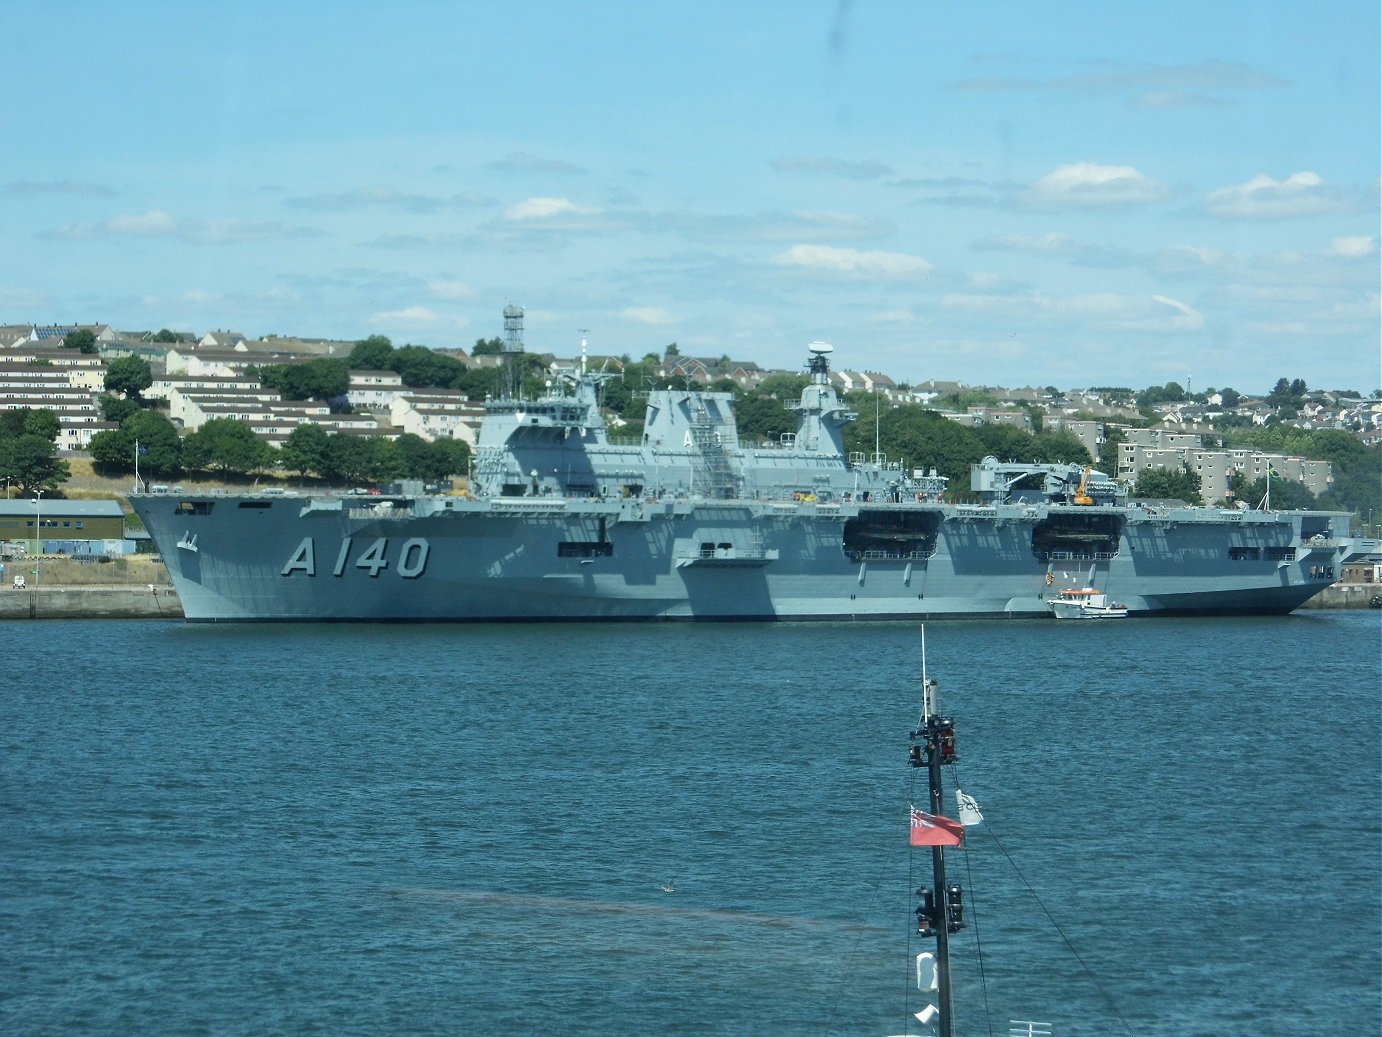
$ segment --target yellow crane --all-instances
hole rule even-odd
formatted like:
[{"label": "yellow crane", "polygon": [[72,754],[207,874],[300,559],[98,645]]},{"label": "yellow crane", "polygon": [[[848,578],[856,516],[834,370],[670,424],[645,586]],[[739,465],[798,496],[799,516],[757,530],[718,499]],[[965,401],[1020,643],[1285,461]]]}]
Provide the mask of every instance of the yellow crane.
[{"label": "yellow crane", "polygon": [[1092,465],[1087,465],[1084,470],[1081,480],[1073,498],[1073,503],[1077,505],[1094,505],[1094,500],[1086,493],[1091,474],[1094,470]]}]

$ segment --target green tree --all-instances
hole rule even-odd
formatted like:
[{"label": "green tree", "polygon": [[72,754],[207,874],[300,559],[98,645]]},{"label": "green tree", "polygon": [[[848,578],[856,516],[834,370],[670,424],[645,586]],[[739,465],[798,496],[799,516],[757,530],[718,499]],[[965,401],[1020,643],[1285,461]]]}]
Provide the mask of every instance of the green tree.
[{"label": "green tree", "polygon": [[151,367],[147,361],[138,357],[123,357],[110,361],[104,381],[104,387],[107,393],[115,393],[136,401],[142,400],[143,391],[151,386],[153,381]]},{"label": "green tree", "polygon": [[120,470],[132,472],[135,443],[139,444],[139,466],[141,477],[175,477],[183,471],[181,460],[181,442],[178,431],[165,414],[151,410],[140,410],[122,422],[120,431],[125,434],[123,457],[126,467]]},{"label": "green tree", "polygon": [[289,435],[280,451],[280,461],[287,470],[296,472],[302,476],[312,473],[323,474],[326,469],[330,435],[320,425],[309,423],[297,426]]},{"label": "green tree", "polygon": [[972,431],[988,453],[1000,459],[1029,463],[1035,460],[1035,448],[1033,436],[1017,426],[1002,424],[987,424],[974,427]]},{"label": "green tree", "polygon": [[317,358],[300,364],[270,365],[259,369],[258,373],[261,384],[278,392],[287,400],[301,400],[312,399],[327,401],[346,396],[349,388],[349,368],[346,362],[335,358]]},{"label": "green tree", "polygon": [[469,449],[463,441],[446,439],[429,442],[416,435],[404,433],[394,443],[399,462],[399,475],[404,478],[423,480],[428,483],[437,483],[466,471],[468,466]]},{"label": "green tree", "polygon": [[134,467],[133,457],[134,447],[133,439],[122,429],[96,431],[89,442],[87,449],[92,459],[94,469],[99,473],[107,475],[132,471]]},{"label": "green tree", "polygon": [[367,436],[362,439],[361,459],[364,466],[363,477],[367,481],[379,483],[387,482],[397,479],[401,473],[401,463],[397,449],[393,441],[381,436]]},{"label": "green tree", "polygon": [[[879,438],[882,451],[888,458],[903,462],[907,469],[933,469],[950,480],[950,493],[961,495],[968,493],[970,466],[982,459],[986,452],[981,442],[972,430],[942,417],[937,413],[914,404],[906,404],[885,410],[880,419]],[[874,429],[871,422],[860,421],[846,428],[846,450],[870,455],[874,452]]]},{"label": "green tree", "polygon": [[51,409],[22,407],[11,410],[0,410],[0,436],[17,437],[26,434],[42,435],[51,440],[56,441],[59,424],[56,414]]},{"label": "green tree", "polygon": [[1266,499],[1269,477],[1271,490],[1270,499],[1271,508],[1276,511],[1319,508],[1321,502],[1301,482],[1276,476],[1269,476],[1249,482],[1235,482],[1232,487],[1238,500],[1245,502],[1254,507],[1260,506]]},{"label": "green tree", "polygon": [[230,418],[211,419],[186,437],[183,443],[183,465],[186,469],[212,471],[230,475],[246,475],[260,471],[270,466],[275,458],[271,447],[256,437],[250,426],[242,420]]},{"label": "green tree", "polygon": [[[760,381],[754,392],[768,396],[788,404],[795,404],[799,401],[802,391],[809,382],[808,375],[784,374],[768,375]],[[870,397],[876,394],[864,394]]]},{"label": "green tree", "polygon": [[99,397],[98,402],[103,420],[117,424],[121,423],[132,414],[141,409],[138,403],[134,400],[106,394]]},{"label": "green tree", "polygon": [[64,336],[61,344],[63,348],[75,349],[84,354],[98,354],[98,347],[96,338],[93,332],[88,329],[77,329]]},{"label": "green tree", "polygon": [[1152,468],[1144,470],[1138,477],[1131,491],[1134,497],[1146,499],[1158,499],[1181,500],[1191,504],[1201,504],[1200,477],[1183,466],[1180,470]]},{"label": "green tree", "polygon": [[477,339],[473,347],[470,352],[472,356],[498,355],[503,352],[503,342],[499,337],[495,337],[488,340],[482,338]]},{"label": "green tree", "polygon": [[386,336],[374,335],[356,343],[349,356],[347,362],[350,369],[359,370],[392,370],[392,362],[394,350],[391,342]]},{"label": "green tree", "polygon": [[472,400],[483,400],[489,398],[496,398],[501,394],[502,372],[496,368],[477,368],[467,369],[454,386]]},{"label": "green tree", "polygon": [[55,443],[43,435],[27,433],[9,440],[5,449],[0,454],[6,469],[1,474],[19,486],[21,496],[33,496],[40,490],[49,494],[70,477],[70,464],[58,457]]},{"label": "green tree", "polygon": [[754,392],[743,395],[736,404],[736,421],[738,432],[743,436],[778,442],[783,434],[796,432],[799,419],[777,398],[761,392]]},{"label": "green tree", "polygon": [[399,475],[399,457],[393,443],[383,437],[339,435],[332,435],[329,440],[324,477],[333,482],[357,484],[368,482],[388,482]]},{"label": "green tree", "polygon": [[55,412],[45,407],[35,409],[27,409],[22,434],[39,436],[55,444],[60,431],[60,422]]},{"label": "green tree", "polygon": [[153,337],[153,342],[162,343],[174,344],[180,341],[179,336],[174,332],[166,328],[161,328]]},{"label": "green tree", "polygon": [[438,462],[440,468],[444,468],[444,474],[440,474],[439,478],[443,479],[468,473],[472,454],[470,446],[464,441],[459,439],[442,439],[433,443],[433,451],[445,458],[444,463]]},{"label": "green tree", "polygon": [[433,387],[454,388],[466,370],[466,366],[454,358],[437,352],[427,347],[407,345],[395,350],[391,368],[399,373],[404,385],[413,388],[426,388]]},{"label": "green tree", "polygon": [[968,389],[947,394],[936,401],[948,409],[957,412],[964,412],[971,407],[995,407],[998,403],[997,398],[991,394],[978,390]]},{"label": "green tree", "polygon": [[1033,459],[1038,463],[1065,463],[1091,465],[1094,460],[1077,435],[1067,429],[1042,430],[1033,437]]}]

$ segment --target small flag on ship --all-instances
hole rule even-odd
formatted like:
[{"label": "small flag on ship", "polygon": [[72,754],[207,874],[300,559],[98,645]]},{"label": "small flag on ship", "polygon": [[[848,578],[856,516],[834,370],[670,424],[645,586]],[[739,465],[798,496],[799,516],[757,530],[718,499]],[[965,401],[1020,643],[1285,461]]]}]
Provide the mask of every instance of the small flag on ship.
[{"label": "small flag on ship", "polygon": [[957,788],[956,793],[958,819],[962,826],[973,826],[982,823],[983,818],[976,800],[968,794]]},{"label": "small flag on ship", "polygon": [[964,839],[964,827],[960,823],[945,817],[926,813],[913,806],[910,813],[910,846],[962,846]]}]

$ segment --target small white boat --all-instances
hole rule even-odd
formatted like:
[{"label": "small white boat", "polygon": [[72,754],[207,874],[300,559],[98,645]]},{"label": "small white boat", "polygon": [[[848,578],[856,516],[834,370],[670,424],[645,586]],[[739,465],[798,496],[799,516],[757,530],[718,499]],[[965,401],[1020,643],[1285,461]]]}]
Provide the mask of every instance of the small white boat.
[{"label": "small white boat", "polygon": [[1107,594],[1092,587],[1062,589],[1057,597],[1048,599],[1047,604],[1056,619],[1103,619],[1126,618],[1128,614],[1127,606],[1111,599]]}]

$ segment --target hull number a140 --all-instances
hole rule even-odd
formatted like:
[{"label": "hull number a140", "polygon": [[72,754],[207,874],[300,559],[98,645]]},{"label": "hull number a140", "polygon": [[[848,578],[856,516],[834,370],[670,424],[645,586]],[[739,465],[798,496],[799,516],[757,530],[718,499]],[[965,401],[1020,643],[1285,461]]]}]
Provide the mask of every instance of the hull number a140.
[{"label": "hull number a140", "polygon": [[[391,569],[403,578],[416,578],[424,574],[430,550],[429,542],[424,538],[405,539],[394,553],[390,551],[390,540],[386,538],[375,539],[356,554],[354,538],[345,538],[341,543],[330,572],[332,576],[341,577],[351,568],[366,571],[371,578],[377,578],[383,572]],[[309,576],[317,576],[317,554],[313,537],[303,539],[281,571],[282,576],[287,577],[299,573]]]}]

